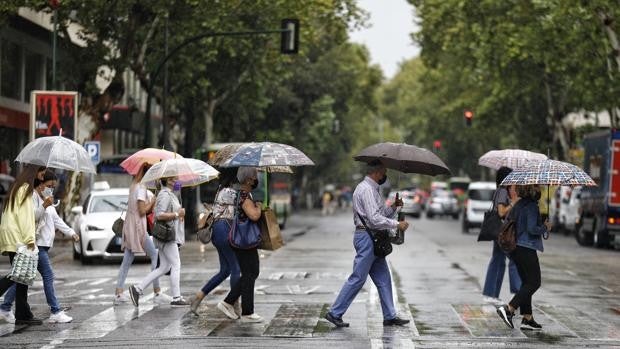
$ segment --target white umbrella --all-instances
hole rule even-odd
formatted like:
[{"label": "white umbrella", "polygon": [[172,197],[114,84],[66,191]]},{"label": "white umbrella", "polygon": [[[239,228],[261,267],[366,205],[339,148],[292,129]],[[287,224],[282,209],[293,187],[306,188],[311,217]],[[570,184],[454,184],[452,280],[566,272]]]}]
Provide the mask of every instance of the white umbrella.
[{"label": "white umbrella", "polygon": [[521,149],[504,149],[502,150],[492,150],[486,153],[479,158],[478,164],[487,167],[497,170],[503,166],[515,169],[524,165],[532,161],[539,161],[548,159],[546,155]]},{"label": "white umbrella", "polygon": [[153,165],[145,174],[140,182],[151,188],[155,187],[156,181],[162,178],[178,177],[183,187],[195,186],[213,180],[219,176],[219,171],[201,160],[190,158],[175,158],[161,161]]},{"label": "white umbrella", "polygon": [[96,173],[96,169],[92,162],[90,157],[83,146],[67,138],[60,136],[50,136],[35,139],[26,145],[18,155],[15,161],[42,166],[79,172]]}]

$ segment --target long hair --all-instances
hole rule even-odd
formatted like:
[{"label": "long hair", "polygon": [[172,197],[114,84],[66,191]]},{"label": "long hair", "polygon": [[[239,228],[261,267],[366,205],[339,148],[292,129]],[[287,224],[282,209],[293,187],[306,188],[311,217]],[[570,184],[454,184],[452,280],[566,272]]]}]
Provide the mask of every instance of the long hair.
[{"label": "long hair", "polygon": [[512,171],[512,169],[508,167],[503,166],[499,168],[496,173],[496,185],[499,187],[501,183]]},{"label": "long hair", "polygon": [[23,169],[17,176],[15,180],[11,186],[9,190],[8,198],[5,203],[3,210],[6,210],[7,207],[14,208],[16,204],[18,190],[25,184],[27,184],[26,194],[18,205],[22,205],[26,200],[31,199],[32,194],[34,189],[34,185],[38,172],[46,168],[43,166],[29,164],[25,164]]},{"label": "long hair", "polygon": [[49,181],[56,181],[57,177],[53,170],[49,169],[47,169],[44,174],[42,181],[35,177],[33,185],[34,188],[36,188],[43,183]]}]

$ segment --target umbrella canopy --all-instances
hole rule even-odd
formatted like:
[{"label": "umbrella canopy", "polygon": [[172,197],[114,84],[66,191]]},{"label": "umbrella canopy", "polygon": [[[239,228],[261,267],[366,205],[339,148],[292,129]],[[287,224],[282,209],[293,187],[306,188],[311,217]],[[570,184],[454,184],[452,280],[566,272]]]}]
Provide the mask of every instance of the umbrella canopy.
[{"label": "umbrella canopy", "polygon": [[520,167],[531,161],[539,161],[548,159],[546,155],[521,149],[504,149],[502,150],[493,150],[489,151],[480,157],[478,163],[479,165],[497,170],[504,166],[513,169]]},{"label": "umbrella canopy", "polygon": [[140,169],[145,163],[153,165],[163,160],[171,159],[176,158],[181,158],[183,157],[174,152],[168,151],[163,149],[151,148],[146,148],[136,152],[130,156],[120,163],[120,166],[127,171],[130,175],[136,175]]},{"label": "umbrella canopy", "polygon": [[49,136],[35,139],[26,145],[18,155],[15,161],[59,169],[96,174],[96,169],[92,162],[90,157],[83,146],[67,138],[60,136]]},{"label": "umbrella canopy", "polygon": [[191,158],[176,158],[161,161],[155,164],[147,171],[140,182],[146,185],[150,188],[154,188],[157,180],[163,178],[177,177],[183,187],[195,186],[213,180],[219,176],[219,172],[214,168],[203,161]]},{"label": "umbrella canopy", "polygon": [[360,151],[353,159],[364,162],[370,162],[377,159],[381,161],[385,167],[400,171],[406,173],[415,173],[429,175],[433,176],[441,174],[451,174],[449,169],[442,160],[433,153],[427,149],[404,143],[399,143],[385,142],[372,145]]},{"label": "umbrella canopy", "polygon": [[[214,154],[213,158],[209,159],[208,163],[213,166],[220,167],[225,162],[231,159],[231,158],[239,149],[239,148],[248,143],[232,143],[225,146],[219,150]],[[267,166],[261,168],[268,172],[293,173],[293,172],[290,166]]]},{"label": "umbrella canopy", "polygon": [[570,163],[550,159],[536,162],[531,161],[520,167],[514,170],[502,181],[501,185],[528,185],[533,184],[570,186],[569,185],[597,186],[589,175],[585,173],[582,169]]},{"label": "umbrella canopy", "polygon": [[226,160],[219,165],[222,167],[234,167],[247,166],[251,167],[292,166],[297,166],[314,165],[314,162],[298,149],[286,144],[267,142],[259,142],[255,143],[247,143],[242,145]]}]

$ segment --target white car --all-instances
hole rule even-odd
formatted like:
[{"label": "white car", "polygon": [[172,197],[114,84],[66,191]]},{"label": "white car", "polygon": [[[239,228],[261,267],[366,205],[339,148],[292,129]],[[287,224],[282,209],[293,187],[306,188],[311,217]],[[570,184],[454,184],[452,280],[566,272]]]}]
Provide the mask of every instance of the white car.
[{"label": "white car", "polygon": [[80,259],[84,265],[90,262],[95,258],[112,259],[122,259],[123,253],[120,248],[121,242],[121,237],[116,237],[112,230],[112,226],[115,220],[123,214],[127,206],[129,192],[129,188],[114,188],[116,189],[97,190],[93,190],[86,199],[83,206],[77,206],[72,209],[72,213],[77,214],[73,224],[73,228],[80,237],[80,241],[73,244],[73,252],[74,259]]},{"label": "white car", "polygon": [[465,210],[463,215],[462,228],[462,233],[468,233],[470,228],[476,227],[480,227],[484,218],[484,213],[493,207],[493,196],[496,189],[496,182],[470,182],[467,192],[467,198],[465,202]]},{"label": "white car", "polygon": [[559,230],[564,232],[567,235],[572,235],[576,231],[580,221],[580,199],[582,187],[578,186],[573,188],[568,187],[568,198],[563,198],[558,213],[558,226]]}]

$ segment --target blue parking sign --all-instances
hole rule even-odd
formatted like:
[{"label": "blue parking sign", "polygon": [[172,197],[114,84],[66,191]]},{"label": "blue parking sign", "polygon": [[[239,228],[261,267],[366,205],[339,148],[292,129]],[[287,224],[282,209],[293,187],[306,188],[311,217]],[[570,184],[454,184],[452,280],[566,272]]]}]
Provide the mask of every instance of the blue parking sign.
[{"label": "blue parking sign", "polygon": [[90,157],[94,165],[97,165],[100,161],[100,152],[101,146],[100,141],[87,141],[83,144]]}]

